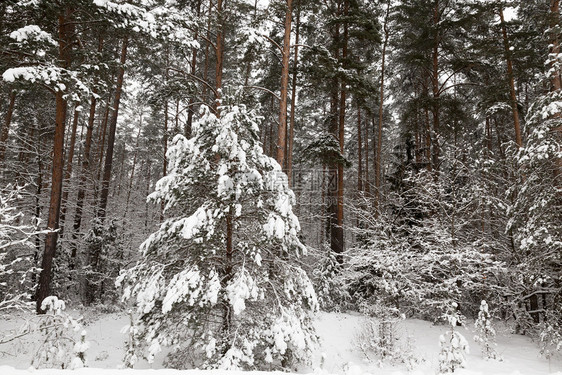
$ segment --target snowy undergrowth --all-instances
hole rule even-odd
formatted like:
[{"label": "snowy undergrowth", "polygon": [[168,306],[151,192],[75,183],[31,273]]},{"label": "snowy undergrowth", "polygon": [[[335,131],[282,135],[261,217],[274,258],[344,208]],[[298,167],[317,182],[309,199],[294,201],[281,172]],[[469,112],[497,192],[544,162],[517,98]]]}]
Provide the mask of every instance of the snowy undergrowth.
[{"label": "snowy undergrowth", "polygon": [[[312,364],[298,368],[300,374],[315,373],[319,375],[335,374],[342,375],[360,375],[364,374],[389,375],[434,375],[437,371],[439,348],[439,336],[448,330],[448,326],[434,325],[426,321],[411,319],[401,320],[398,324],[398,334],[402,337],[413,337],[412,351],[426,361],[409,373],[404,364],[393,364],[386,362],[380,368],[378,363],[368,363],[361,352],[357,349],[355,340],[367,319],[361,314],[328,313],[322,312],[316,315],[314,323],[320,339],[320,346],[313,354]],[[472,339],[476,331],[470,323],[457,328],[467,339],[472,351],[466,356],[467,368],[458,370],[453,374],[468,375],[540,375],[551,374],[562,375],[562,360],[558,358],[545,359],[540,357],[539,347],[526,336],[508,334],[508,329],[495,321],[496,328],[496,350],[504,358],[502,362],[483,359],[479,344]],[[138,374],[140,369],[159,369],[158,375],[179,374],[176,370],[163,370],[166,353],[160,353],[151,365],[140,357],[134,366],[134,370],[112,370],[123,366],[123,359],[126,349],[127,334],[119,331],[130,323],[130,317],[125,313],[100,314],[95,318],[86,314],[84,321],[89,322],[85,327],[90,347],[86,353],[88,369],[75,370],[72,374],[86,374],[117,375]],[[38,342],[38,336],[30,335],[19,341],[15,341],[0,346],[0,367],[0,371],[1,375],[13,375],[28,374],[34,348]],[[36,316],[19,314],[3,317],[0,321],[0,332],[4,333],[19,326],[26,320]],[[217,371],[206,371],[205,375],[235,375],[237,372]],[[51,369],[34,371],[35,374],[65,374]],[[196,375],[202,372],[182,370],[181,374]],[[73,317],[81,314],[76,311],[68,311]],[[253,375],[265,374],[257,372]]]}]

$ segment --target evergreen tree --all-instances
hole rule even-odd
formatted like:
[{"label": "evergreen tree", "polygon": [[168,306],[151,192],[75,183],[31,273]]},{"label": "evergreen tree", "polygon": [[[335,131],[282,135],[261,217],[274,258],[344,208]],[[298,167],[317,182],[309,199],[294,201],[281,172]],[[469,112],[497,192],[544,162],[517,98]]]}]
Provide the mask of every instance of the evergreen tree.
[{"label": "evergreen tree", "polygon": [[494,347],[496,345],[494,341],[496,333],[495,329],[492,327],[491,318],[488,305],[485,300],[482,300],[479,313],[478,314],[478,318],[475,322],[475,327],[478,331],[476,337],[475,335],[474,340],[480,344],[483,357],[486,359],[499,359],[499,356]]},{"label": "evergreen tree", "polygon": [[464,323],[464,317],[459,313],[457,303],[451,302],[447,311],[442,317],[448,322],[450,329],[445,335],[439,337],[441,350],[439,356],[439,373],[442,374],[453,372],[458,369],[466,367],[466,356],[469,352],[469,348],[468,343],[462,334],[460,334],[456,328]]},{"label": "evergreen tree", "polygon": [[169,364],[175,367],[195,366],[245,369],[262,368],[266,366],[287,367],[294,361],[305,360],[314,341],[314,334],[310,314],[317,309],[317,301],[311,282],[297,262],[298,257],[306,253],[306,248],[298,238],[299,223],[291,208],[295,198],[287,186],[287,179],[274,159],[265,156],[258,140],[259,117],[243,105],[228,104],[219,107],[220,118],[203,106],[200,120],[193,124],[193,139],[187,140],[181,135],[176,136],[168,152],[171,172],[159,181],[155,192],[148,197],[155,202],[164,202],[168,218],[141,246],[142,258],[136,266],[122,275],[119,280],[126,283],[125,297],[135,297],[140,317],[140,334],[149,348],[149,357],[162,345],[177,345]]}]

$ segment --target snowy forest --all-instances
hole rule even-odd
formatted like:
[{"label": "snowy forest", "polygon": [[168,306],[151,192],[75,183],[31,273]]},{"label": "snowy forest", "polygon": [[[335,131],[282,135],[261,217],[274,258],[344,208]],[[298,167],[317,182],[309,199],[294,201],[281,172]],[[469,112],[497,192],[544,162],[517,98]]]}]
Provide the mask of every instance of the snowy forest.
[{"label": "snowy forest", "polygon": [[[351,375],[401,373],[522,374],[562,373],[562,61],[560,0],[1,0],[0,13],[0,373],[7,374],[29,368],[144,368],[250,370]],[[118,347],[92,355],[93,345],[114,334]],[[363,362],[328,365],[344,354]],[[534,353],[529,363],[516,362],[528,353]],[[333,349],[322,347],[332,337]]]}]

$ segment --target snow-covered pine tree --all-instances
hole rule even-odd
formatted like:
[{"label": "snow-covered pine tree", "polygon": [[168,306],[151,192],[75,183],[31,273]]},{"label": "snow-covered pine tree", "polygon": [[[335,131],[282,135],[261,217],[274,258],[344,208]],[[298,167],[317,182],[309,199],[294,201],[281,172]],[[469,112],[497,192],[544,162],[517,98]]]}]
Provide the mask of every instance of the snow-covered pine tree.
[{"label": "snow-covered pine tree", "polygon": [[477,319],[475,322],[475,328],[478,330],[476,335],[474,336],[474,340],[480,344],[483,357],[486,359],[500,359],[499,356],[494,347],[495,343],[496,330],[492,327],[491,316],[489,312],[489,307],[486,301],[482,299]]},{"label": "snow-covered pine tree", "polygon": [[455,329],[458,324],[463,325],[464,318],[458,310],[458,306],[456,302],[452,302],[449,306],[447,311],[442,317],[448,322],[450,329],[445,335],[440,335],[440,347],[441,349],[439,355],[439,373],[442,374],[453,372],[458,369],[466,367],[466,356],[469,352],[468,342],[462,334]]},{"label": "snow-covered pine tree", "polygon": [[299,222],[291,209],[296,197],[287,185],[287,178],[276,161],[264,154],[259,139],[259,117],[243,105],[219,106],[220,118],[203,106],[199,121],[193,125],[193,137],[188,140],[180,134],[175,137],[168,152],[170,172],[157,183],[156,191],[149,196],[150,201],[164,202],[168,219],[141,245],[142,257],[137,265],[120,276],[117,283],[125,283],[124,298],[134,297],[140,314],[139,335],[149,347],[148,360],[164,345],[174,345],[174,350],[168,365],[179,368],[190,367],[244,369],[287,367],[294,361],[306,360],[316,338],[310,316],[319,306],[311,281],[296,260],[307,250],[298,238]]}]

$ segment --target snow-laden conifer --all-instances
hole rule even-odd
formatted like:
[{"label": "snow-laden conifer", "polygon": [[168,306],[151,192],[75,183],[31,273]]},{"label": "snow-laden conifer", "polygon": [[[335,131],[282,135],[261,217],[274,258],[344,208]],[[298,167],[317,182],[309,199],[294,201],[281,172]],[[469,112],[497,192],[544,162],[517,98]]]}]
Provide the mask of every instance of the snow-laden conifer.
[{"label": "snow-laden conifer", "polygon": [[136,266],[122,275],[118,281],[124,284],[124,298],[133,297],[140,315],[139,332],[147,347],[149,360],[164,345],[171,345],[175,350],[168,363],[175,367],[235,368],[242,369],[286,367],[292,362],[306,359],[315,337],[310,314],[317,309],[317,299],[309,278],[297,262],[298,257],[306,253],[306,248],[299,239],[300,224],[291,207],[296,198],[287,185],[287,178],[276,161],[264,154],[259,139],[258,116],[243,105],[220,106],[220,118],[203,106],[200,120],[193,125],[193,138],[187,139],[181,135],[175,137],[167,154],[170,164],[170,172],[158,182],[149,200],[164,203],[168,218],[141,246],[142,258]]},{"label": "snow-laden conifer", "polygon": [[449,307],[443,317],[448,323],[451,330],[440,336],[439,341],[440,341],[439,366],[439,373],[441,374],[453,372],[458,369],[466,367],[466,356],[469,352],[469,346],[467,341],[463,335],[456,329],[458,324],[463,325],[464,318],[458,310],[458,305],[454,301]]},{"label": "snow-laden conifer", "polygon": [[492,326],[491,317],[488,304],[485,300],[482,299],[477,319],[475,322],[475,328],[477,329],[477,333],[473,339],[481,345],[482,354],[485,359],[499,359],[499,356],[495,349],[495,341],[496,331]]}]

